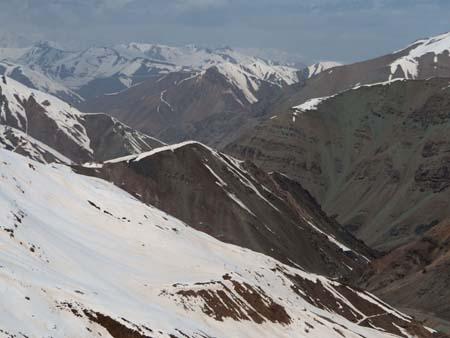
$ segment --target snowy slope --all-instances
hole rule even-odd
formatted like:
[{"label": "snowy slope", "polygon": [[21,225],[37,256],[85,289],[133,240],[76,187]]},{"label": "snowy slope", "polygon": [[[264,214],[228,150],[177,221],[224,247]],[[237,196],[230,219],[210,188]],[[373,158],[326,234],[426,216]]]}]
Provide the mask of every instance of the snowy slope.
[{"label": "snowy slope", "polygon": [[7,114],[9,113],[11,118],[15,120],[18,128],[27,133],[28,127],[28,122],[26,110],[23,103],[32,98],[36,103],[45,107],[45,115],[56,123],[59,130],[85,150],[92,153],[90,146],[90,142],[85,129],[82,124],[83,114],[63,101],[51,95],[29,88],[18,82],[8,77],[4,77],[0,84],[1,91],[6,100],[0,110],[0,122],[6,121],[8,118]]},{"label": "snowy slope", "polygon": [[16,129],[58,151],[75,162],[84,161],[95,159],[102,160],[114,156],[138,153],[164,144],[123,124],[117,120],[105,114],[84,114],[69,104],[49,94],[27,87],[11,78],[2,76],[0,80],[0,123]]},{"label": "snowy slope", "polygon": [[0,60],[12,62],[23,65],[75,91],[95,80],[113,77],[118,81],[122,82],[125,87],[129,86],[131,81],[129,77],[137,72],[142,73],[144,69],[151,75],[177,70],[174,65],[164,64],[160,62],[152,62],[146,58],[138,58],[122,55],[113,48],[103,47],[92,47],[85,50],[77,51],[68,51],[48,42],[41,42],[27,48],[0,48]]},{"label": "snowy slope", "polygon": [[0,147],[23,155],[36,161],[43,163],[48,163],[52,162],[68,164],[73,162],[55,150],[49,147],[45,144],[37,140],[17,129],[4,125],[0,125]]},{"label": "snowy slope", "polygon": [[27,67],[6,61],[0,61],[0,75],[5,75],[14,79],[31,88],[39,90],[43,92],[51,94],[67,102],[78,104],[84,101],[82,97],[59,82],[50,79],[44,75]]},{"label": "snowy slope", "polygon": [[63,101],[51,95],[29,88],[18,82],[8,77],[4,77],[0,84],[1,92],[5,99],[0,109],[0,122],[3,123],[11,119],[15,120],[17,128],[27,133],[29,125],[26,109],[24,103],[31,99],[45,109],[44,114],[56,123],[58,129],[87,152],[92,153],[89,137],[87,135],[86,130],[82,124],[83,114]]},{"label": "snowy slope", "polygon": [[[172,337],[377,337],[412,336],[407,330],[413,330],[422,337],[432,336],[430,331],[413,325],[408,317],[390,308],[364,292],[351,290],[327,279],[285,266],[263,255],[222,243],[192,229],[167,214],[144,204],[107,182],[74,174],[68,167],[35,163],[11,152],[0,150],[0,225],[0,291],[2,302],[0,309],[0,336],[59,337]],[[392,335],[382,330],[397,333]]]},{"label": "snowy slope", "polygon": [[420,61],[421,58],[428,54],[433,55],[433,62],[437,64],[439,59],[439,56],[445,53],[448,58],[450,51],[450,32],[415,42],[404,50],[408,50],[407,54],[396,60],[390,64],[391,72],[391,77],[393,77],[399,67],[403,73],[403,77],[407,79],[414,79],[418,77]]}]

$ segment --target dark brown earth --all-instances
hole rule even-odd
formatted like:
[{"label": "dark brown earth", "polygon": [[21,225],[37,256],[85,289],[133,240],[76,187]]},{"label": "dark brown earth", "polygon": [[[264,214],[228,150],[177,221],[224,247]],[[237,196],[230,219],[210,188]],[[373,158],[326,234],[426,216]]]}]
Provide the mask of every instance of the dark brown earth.
[{"label": "dark brown earth", "polygon": [[[206,303],[201,310],[207,315],[219,321],[229,318],[238,321],[252,321],[258,324],[261,324],[266,321],[287,325],[291,323],[291,318],[283,306],[278,304],[260,289],[256,289],[249,284],[236,281],[230,278],[231,286],[222,281],[204,283],[199,290],[190,288],[178,290],[172,295],[177,295],[182,297],[183,301],[189,302],[196,298],[201,299]],[[214,285],[214,289],[207,288]]]},{"label": "dark brown earth", "polygon": [[150,336],[144,335],[140,332],[136,330],[131,329],[112,318],[106,315],[104,315],[98,312],[94,312],[86,310],[84,310],[84,315],[91,321],[105,328],[108,332],[113,338],[151,338]]}]

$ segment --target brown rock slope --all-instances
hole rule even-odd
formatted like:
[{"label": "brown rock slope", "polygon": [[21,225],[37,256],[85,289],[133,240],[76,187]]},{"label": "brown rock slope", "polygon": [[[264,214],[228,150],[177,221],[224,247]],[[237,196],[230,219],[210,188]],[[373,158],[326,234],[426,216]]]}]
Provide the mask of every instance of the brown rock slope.
[{"label": "brown rock slope", "polygon": [[359,270],[367,264],[367,257],[371,258],[372,254],[362,243],[356,240],[333,220],[325,215],[310,194],[297,183],[278,173],[267,174],[249,162],[240,162],[231,157],[213,150],[199,143],[189,142],[182,144],[161,148],[138,157],[130,157],[116,160],[104,164],[102,168],[77,168],[82,173],[101,177],[111,181],[146,203],[153,205],[182,220],[191,226],[221,240],[267,254],[289,264],[299,266],[309,271],[336,277],[346,275],[353,270]]},{"label": "brown rock slope", "polygon": [[264,122],[225,149],[242,158],[250,159],[264,169],[282,172],[299,181],[319,202],[328,214],[337,216],[338,221],[371,246],[380,249],[392,248],[416,237],[424,227],[450,216],[448,205],[450,194],[450,140],[448,131],[450,124],[450,81],[446,79],[396,81],[388,85],[367,86],[347,91],[324,100],[311,110],[306,106],[279,114]]},{"label": "brown rock slope", "polygon": [[389,299],[390,303],[399,307],[405,311],[413,314],[419,318],[426,318],[428,323],[434,327],[440,329],[450,331],[450,224],[450,219],[446,219],[427,231],[417,240],[399,247],[380,259],[376,260],[371,264],[370,268],[359,281],[360,285],[375,293],[385,299]]},{"label": "brown rock slope", "polygon": [[[85,111],[94,112],[106,112],[133,127],[145,133],[152,135],[168,143],[173,143],[191,139],[199,140],[214,146],[224,144],[236,136],[236,132],[242,124],[246,122],[252,111],[252,104],[241,89],[235,85],[214,66],[203,72],[177,72],[171,73],[161,78],[150,79],[125,91],[112,95],[104,95],[89,100],[82,106]],[[263,106],[265,101],[281,91],[281,87],[262,80],[259,88],[251,94],[259,99],[258,105]]]}]

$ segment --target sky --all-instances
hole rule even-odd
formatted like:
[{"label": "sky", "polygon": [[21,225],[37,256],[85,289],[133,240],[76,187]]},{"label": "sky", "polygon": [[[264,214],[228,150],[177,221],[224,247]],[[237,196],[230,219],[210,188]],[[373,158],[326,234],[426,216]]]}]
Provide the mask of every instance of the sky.
[{"label": "sky", "polygon": [[20,36],[25,41],[29,39],[49,40],[75,48],[135,41],[179,45],[193,44],[211,47],[227,46],[250,50],[256,53],[278,55],[307,63],[330,60],[347,63],[379,56],[402,48],[417,39],[450,31],[450,0],[229,0],[0,0],[0,36]]}]

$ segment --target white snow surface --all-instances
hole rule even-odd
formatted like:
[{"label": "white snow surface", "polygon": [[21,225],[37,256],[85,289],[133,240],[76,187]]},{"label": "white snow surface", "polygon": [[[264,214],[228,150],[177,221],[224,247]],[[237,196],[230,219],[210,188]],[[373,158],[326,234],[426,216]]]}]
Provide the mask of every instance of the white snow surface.
[{"label": "white snow surface", "polygon": [[228,80],[232,84],[241,90],[246,99],[250,103],[254,103],[258,101],[257,97],[255,95],[259,88],[260,84],[259,80],[253,75],[245,71],[242,66],[229,63],[224,63],[216,66],[220,73],[224,75]]},{"label": "white snow surface", "polygon": [[[318,280],[339,299],[348,302],[334,287],[339,283],[286,266],[264,255],[221,242],[195,230],[169,215],[151,206],[147,206],[112,184],[102,180],[73,173],[70,168],[60,165],[43,165],[8,151],[0,150],[0,296],[2,300],[0,308],[0,329],[12,335],[34,337],[110,337],[105,329],[83,317],[75,316],[63,303],[69,303],[80,312],[85,309],[102,313],[130,328],[139,326],[144,334],[155,337],[167,337],[177,329],[192,337],[206,336],[221,337],[342,337],[335,328],[347,337],[395,337],[390,334],[357,325],[332,312],[319,309],[298,296],[291,288],[291,281],[273,267],[280,266],[290,274],[295,274],[312,281]],[[201,310],[204,304],[201,300],[183,301],[178,294],[167,295],[180,287],[184,290],[213,289],[217,287],[194,284],[220,280],[233,290],[231,282],[223,280],[222,276],[227,273],[236,281],[253,286],[284,307],[293,320],[286,325],[264,321],[261,325],[250,321],[216,320],[207,316]]]},{"label": "white snow surface", "polygon": [[405,79],[413,79],[417,78],[418,74],[419,58],[430,53],[435,55],[434,61],[437,62],[437,56],[445,52],[450,52],[450,32],[414,42],[413,44],[407,47],[407,49],[411,48],[408,53],[408,54],[394,61],[390,66],[392,76],[400,66]]}]

